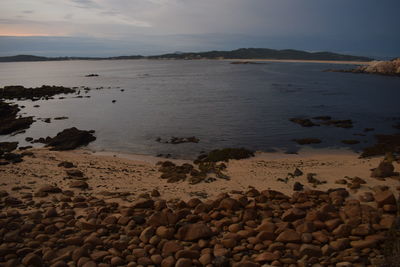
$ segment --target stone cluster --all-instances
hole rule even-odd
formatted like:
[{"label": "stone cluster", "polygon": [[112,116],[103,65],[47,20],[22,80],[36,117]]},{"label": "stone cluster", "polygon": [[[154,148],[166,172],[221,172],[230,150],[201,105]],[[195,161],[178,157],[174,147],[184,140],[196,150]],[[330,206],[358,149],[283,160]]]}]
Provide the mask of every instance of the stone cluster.
[{"label": "stone cluster", "polygon": [[27,195],[19,199],[4,191],[0,191],[0,266],[50,266],[54,267],[73,266],[83,267],[136,266],[188,267],[193,266],[294,266],[378,266],[384,262],[383,246],[387,239],[388,231],[395,225],[397,211],[396,198],[392,192],[382,187],[375,188],[375,193],[368,203],[362,200],[350,199],[347,189],[336,189],[325,192],[315,190],[296,192],[290,197],[273,190],[259,191],[251,187],[247,192],[237,191],[221,194],[215,200],[194,198],[187,201],[177,200],[165,201],[156,193],[143,195],[133,203],[128,204],[107,202],[93,196],[76,195],[70,190],[65,191],[53,185],[47,185],[40,189],[47,198],[37,198]]}]

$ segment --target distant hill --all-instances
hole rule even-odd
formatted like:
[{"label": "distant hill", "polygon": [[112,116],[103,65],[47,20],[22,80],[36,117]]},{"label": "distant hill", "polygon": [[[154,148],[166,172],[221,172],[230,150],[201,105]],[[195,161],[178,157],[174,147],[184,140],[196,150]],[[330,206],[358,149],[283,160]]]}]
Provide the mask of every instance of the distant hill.
[{"label": "distant hill", "polygon": [[55,57],[45,57],[30,55],[15,55],[17,56],[0,57],[0,62],[27,62],[48,61],[57,61],[78,60],[113,60],[134,59],[142,59],[146,57],[138,55],[131,56],[127,56],[107,57]]},{"label": "distant hill", "polygon": [[283,50],[278,50],[263,48],[242,48],[236,50],[226,51],[191,52],[187,53],[177,52],[168,54],[149,56],[145,57],[140,55],[108,57],[45,57],[30,55],[21,55],[4,57],[0,57],[0,62],[20,62],[43,61],[83,60],[114,60],[137,59],[275,59],[298,60],[324,60],[347,61],[370,61],[374,59],[360,56],[345,55],[329,52],[309,52],[289,49]]},{"label": "distant hill", "polygon": [[329,52],[309,52],[289,49],[283,50],[278,50],[263,48],[242,48],[231,51],[213,51],[194,53],[178,53],[153,56],[147,57],[151,59],[197,59],[201,58],[214,59],[222,58],[227,59],[275,59],[298,60],[324,60],[347,61],[369,61],[374,60],[371,58],[359,56],[346,55]]}]

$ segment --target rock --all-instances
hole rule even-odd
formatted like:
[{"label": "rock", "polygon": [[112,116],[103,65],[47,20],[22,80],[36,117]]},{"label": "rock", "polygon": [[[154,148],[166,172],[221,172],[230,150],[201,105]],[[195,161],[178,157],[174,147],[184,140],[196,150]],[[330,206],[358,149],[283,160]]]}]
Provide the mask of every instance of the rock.
[{"label": "rock", "polygon": [[293,188],[294,191],[302,191],[304,187],[304,185],[299,182],[295,182]]},{"label": "rock", "polygon": [[179,258],[181,259],[178,259],[175,265],[175,267],[190,267],[194,266],[192,264],[192,260],[184,258]]},{"label": "rock", "polygon": [[84,176],[83,172],[77,169],[72,169],[70,170],[66,170],[67,175],[73,177],[79,177],[79,178]]},{"label": "rock", "polygon": [[3,152],[3,153],[6,152],[8,153],[14,151],[12,150],[16,150],[18,146],[18,142],[0,142],[0,153]]},{"label": "rock", "polygon": [[380,191],[376,193],[375,192],[374,198],[379,207],[383,207],[385,205],[396,205],[396,199],[391,191],[387,190],[385,191]]},{"label": "rock", "polygon": [[321,143],[321,140],[317,138],[304,138],[300,139],[293,139],[293,141],[294,141],[300,145],[313,144],[317,144]]},{"label": "rock", "polygon": [[178,239],[186,241],[192,241],[204,238],[209,238],[213,234],[210,228],[205,224],[201,222],[200,223],[192,224],[187,224],[179,228],[177,235],[178,235]]},{"label": "rock", "polygon": [[89,186],[86,182],[78,180],[79,181],[73,181],[70,183],[70,187],[73,188],[87,189]]},{"label": "rock", "polygon": [[178,251],[183,249],[183,248],[177,241],[173,240],[165,242],[162,249],[162,253],[167,255],[176,253]]},{"label": "rock", "polygon": [[22,259],[22,263],[27,266],[35,266],[39,267],[43,266],[42,259],[37,255],[33,253],[29,253]]},{"label": "rock", "polygon": [[63,161],[59,163],[58,166],[59,167],[69,168],[73,168],[76,166],[72,163],[67,161]]},{"label": "rock", "polygon": [[300,176],[304,175],[303,174],[303,172],[298,168],[296,168],[293,174],[295,177]]},{"label": "rock", "polygon": [[173,256],[169,256],[169,257],[163,259],[162,264],[161,262],[161,267],[174,267],[175,265],[175,260]]},{"label": "rock", "polygon": [[320,126],[317,124],[313,123],[310,119],[296,118],[290,118],[289,120],[294,123],[301,125],[303,127],[307,127]]},{"label": "rock", "polygon": [[353,248],[359,249],[370,248],[374,248],[376,244],[376,240],[372,239],[365,239],[367,240],[363,240],[351,241],[350,244]]},{"label": "rock", "polygon": [[239,210],[241,208],[241,204],[236,200],[231,198],[225,198],[220,202],[219,207],[220,209],[233,210]]},{"label": "rock", "polygon": [[276,239],[276,241],[281,242],[289,242],[294,243],[301,242],[301,236],[295,231],[291,229],[287,229],[280,233]]},{"label": "rock", "polygon": [[280,253],[264,252],[256,256],[254,260],[257,262],[268,262],[272,261],[277,260],[280,258]]},{"label": "rock", "polygon": [[109,252],[105,251],[95,251],[97,252],[93,252],[90,256],[94,261],[101,261],[105,256],[109,255]]},{"label": "rock", "polygon": [[211,263],[212,261],[212,255],[209,253],[205,254],[204,254],[200,256],[199,261],[203,266],[205,266]]},{"label": "rock", "polygon": [[150,226],[146,228],[145,228],[140,235],[139,238],[142,242],[146,244],[147,243],[149,242],[151,237],[154,235],[155,231],[154,227]]},{"label": "rock", "polygon": [[72,128],[66,129],[59,133],[54,137],[50,139],[46,146],[51,147],[51,150],[60,150],[58,151],[67,150],[71,150],[88,144],[97,139],[92,135],[93,131],[89,131],[79,130],[74,127]]},{"label": "rock", "polygon": [[306,213],[302,210],[297,208],[293,208],[288,210],[282,215],[282,220],[291,222],[305,217]]},{"label": "rock", "polygon": [[53,193],[59,193],[63,191],[58,187],[51,185],[43,185],[43,186],[39,188],[38,192]]},{"label": "rock", "polygon": [[302,244],[299,251],[300,251],[300,257],[304,257],[306,254],[309,258],[314,257],[318,257],[322,256],[322,252],[320,248],[320,247],[314,245],[306,244]]},{"label": "rock", "polygon": [[144,209],[149,209],[154,207],[154,200],[148,199],[139,199],[133,203],[132,206],[133,208]]},{"label": "rock", "polygon": [[394,171],[394,167],[392,163],[384,160],[378,166],[378,167],[372,170],[371,177],[382,178],[390,177],[395,175]]}]

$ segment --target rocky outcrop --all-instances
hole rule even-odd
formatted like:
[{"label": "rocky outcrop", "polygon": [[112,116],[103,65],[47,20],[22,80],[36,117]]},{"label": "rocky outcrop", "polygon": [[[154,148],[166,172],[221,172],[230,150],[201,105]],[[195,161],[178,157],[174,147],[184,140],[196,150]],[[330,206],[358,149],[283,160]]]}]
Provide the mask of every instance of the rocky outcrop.
[{"label": "rocky outcrop", "polygon": [[333,70],[331,71],[338,72],[362,73],[372,74],[376,74],[392,76],[400,76],[400,58],[397,58],[390,61],[373,61],[366,65],[359,66],[353,69],[349,70]]},{"label": "rocky outcrop", "polygon": [[4,135],[9,134],[27,129],[30,127],[30,126],[34,121],[32,117],[21,117],[17,114],[20,110],[17,105],[13,105],[2,101],[0,99],[0,135]]},{"label": "rocky outcrop", "polygon": [[5,86],[4,88],[0,88],[0,99],[27,99],[36,100],[42,98],[49,98],[55,95],[60,94],[65,94],[74,93],[75,91],[74,89],[61,86],[52,86],[44,85],[40,87],[34,88],[26,88],[22,86],[16,85],[11,86]]},{"label": "rocky outcrop", "polygon": [[59,133],[55,137],[47,139],[46,146],[51,147],[51,150],[71,150],[83,146],[87,145],[93,141],[97,138],[93,135],[94,131],[90,131],[80,130],[74,127],[72,128],[66,129]]}]

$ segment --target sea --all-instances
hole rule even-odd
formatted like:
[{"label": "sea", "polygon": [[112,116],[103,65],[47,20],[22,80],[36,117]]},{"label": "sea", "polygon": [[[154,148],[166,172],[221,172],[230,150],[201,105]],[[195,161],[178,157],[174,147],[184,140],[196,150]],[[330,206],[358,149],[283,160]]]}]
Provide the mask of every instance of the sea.
[{"label": "sea", "polygon": [[[11,101],[23,106],[20,113],[26,116],[34,116],[36,121],[26,132],[0,137],[0,141],[19,141],[21,146],[31,145],[25,141],[26,137],[38,138],[55,135],[64,129],[74,127],[85,130],[95,130],[96,140],[87,147],[92,150],[149,155],[170,155],[177,158],[195,158],[198,154],[215,149],[231,147],[243,147],[257,151],[296,153],[305,146],[298,145],[293,139],[308,138],[319,138],[323,142],[310,146],[316,149],[349,149],[358,151],[374,142],[374,135],[398,132],[393,126],[400,123],[400,78],[376,75],[333,72],[325,72],[329,69],[339,69],[355,67],[351,65],[291,62],[266,62],[262,64],[232,64],[228,60],[88,60],[84,61],[30,62],[0,63],[0,87],[11,85],[22,85],[26,87],[37,87],[43,85],[56,85],[70,87],[90,87],[90,91],[81,90],[79,95],[59,95],[49,100],[30,101]],[[334,119],[352,119],[354,127],[347,129],[330,126],[303,127],[290,121],[292,117],[311,118],[318,116],[330,116]],[[199,143],[165,144],[171,137],[192,137],[199,138]],[[345,145],[340,141],[349,139],[361,141],[355,145]],[[64,120],[53,120],[57,117],[69,117]],[[98,74],[98,77],[85,77],[89,74]],[[51,118],[50,124],[43,121],[47,118]],[[374,130],[365,132],[366,127]]]}]

